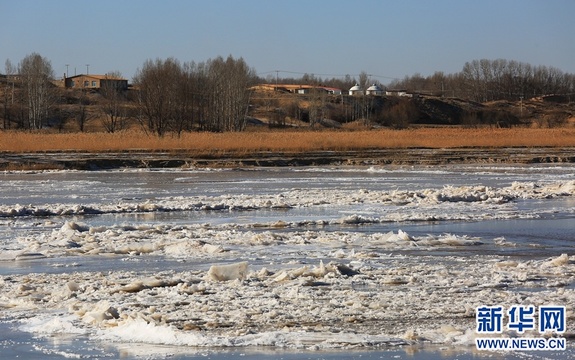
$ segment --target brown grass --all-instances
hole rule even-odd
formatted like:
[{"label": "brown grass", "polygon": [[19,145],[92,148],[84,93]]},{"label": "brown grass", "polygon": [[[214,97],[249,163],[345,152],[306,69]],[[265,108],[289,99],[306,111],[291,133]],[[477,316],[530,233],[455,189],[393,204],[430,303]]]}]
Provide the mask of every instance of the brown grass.
[{"label": "brown grass", "polygon": [[46,152],[57,151],[104,152],[141,150],[146,151],[186,151],[197,154],[205,154],[248,153],[258,151],[285,152],[333,151],[423,147],[428,148],[489,147],[566,147],[575,146],[575,129],[539,129],[525,128],[501,129],[426,128],[403,130],[369,130],[347,131],[326,130],[320,131],[283,130],[271,131],[256,131],[237,133],[186,133],[178,137],[169,135],[164,137],[151,136],[139,131],[133,131],[113,134],[103,133],[62,133],[0,132],[0,152]]}]

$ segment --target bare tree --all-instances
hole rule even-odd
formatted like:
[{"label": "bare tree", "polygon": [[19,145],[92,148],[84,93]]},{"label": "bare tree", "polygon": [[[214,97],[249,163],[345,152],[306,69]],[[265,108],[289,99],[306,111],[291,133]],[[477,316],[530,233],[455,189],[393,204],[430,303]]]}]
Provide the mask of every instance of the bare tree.
[{"label": "bare tree", "polygon": [[191,129],[195,122],[201,130],[208,130],[208,123],[207,119],[208,115],[208,98],[206,92],[207,92],[208,84],[207,66],[205,62],[197,63],[191,62],[187,64],[188,80],[190,82],[192,102],[191,107],[191,112],[189,116],[189,128]]},{"label": "bare tree", "polygon": [[322,89],[316,88],[310,90],[309,101],[309,109],[308,107],[309,115],[309,121],[310,127],[314,127],[316,124],[320,124],[326,117],[327,107],[327,92]]},{"label": "bare tree", "polygon": [[214,131],[239,131],[244,130],[250,95],[249,85],[255,77],[255,71],[249,67],[242,58],[234,59],[231,55],[225,60],[221,57],[207,61],[207,72],[206,91],[208,102],[207,108],[208,112],[208,129]]},{"label": "bare tree", "polygon": [[461,97],[480,102],[499,100],[517,101],[523,98],[552,94],[561,94],[569,96],[575,91],[575,76],[552,67],[540,66],[533,66],[527,63],[511,60],[499,59],[493,60],[482,59],[465,62],[461,72],[449,75],[438,73],[428,77],[423,77],[419,74],[408,76],[401,80],[394,81],[388,86],[413,90],[424,90],[430,93],[439,93],[439,83],[441,83],[441,93],[455,97]]},{"label": "bare tree", "polygon": [[118,80],[122,79],[121,73],[118,71],[114,71],[106,74],[105,81],[102,81],[100,91],[103,98],[103,102],[100,107],[100,109],[103,115],[102,120],[102,124],[108,133],[113,133],[125,128],[127,119],[126,98],[126,89],[123,88],[122,83]]},{"label": "bare tree", "polygon": [[86,124],[93,117],[89,112],[90,101],[85,90],[82,90],[79,99],[78,97],[78,102],[74,107],[72,111],[72,115],[78,125],[80,132],[84,132]]},{"label": "bare tree", "polygon": [[3,101],[4,105],[3,108],[4,112],[3,117],[3,128],[6,129],[10,127],[12,110],[14,103],[15,83],[12,77],[15,74],[16,70],[11,61],[8,58],[5,63],[5,71],[6,79],[3,94],[4,92],[4,97]]},{"label": "bare tree", "polygon": [[21,77],[24,94],[24,103],[27,111],[28,127],[35,129],[40,129],[49,117],[49,112],[53,102],[53,87],[51,80],[53,77],[53,70],[50,61],[36,53],[32,53],[24,58],[19,64],[19,73]]},{"label": "bare tree", "polygon": [[364,92],[370,85],[370,79],[368,74],[364,71],[362,71],[359,75],[359,82],[358,84]]},{"label": "bare tree", "polygon": [[386,125],[394,128],[399,129],[407,128],[412,121],[417,120],[418,114],[418,110],[417,108],[411,99],[401,99],[398,103],[393,106],[385,115],[385,121]]},{"label": "bare tree", "polygon": [[144,64],[142,69],[138,71],[133,81],[139,89],[139,102],[143,117],[139,119],[142,125],[146,125],[148,129],[160,136],[162,136],[173,128],[175,117],[176,103],[178,83],[182,74],[182,67],[177,59],[169,58],[165,60],[157,59],[155,61],[147,60]]}]

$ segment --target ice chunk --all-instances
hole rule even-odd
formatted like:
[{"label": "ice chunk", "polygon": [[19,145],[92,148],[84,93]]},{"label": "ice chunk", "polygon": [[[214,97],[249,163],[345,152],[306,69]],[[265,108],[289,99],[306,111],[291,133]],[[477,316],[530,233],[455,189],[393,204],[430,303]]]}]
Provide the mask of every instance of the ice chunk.
[{"label": "ice chunk", "polygon": [[341,275],[348,276],[354,276],[360,274],[360,272],[355,270],[349,266],[344,264],[333,264]]},{"label": "ice chunk", "polygon": [[46,255],[42,254],[43,253],[31,252],[22,252],[15,257],[15,260],[26,260],[39,259],[46,258]]},{"label": "ice chunk", "polygon": [[70,292],[76,292],[80,290],[80,285],[74,281],[70,281],[66,283],[67,287],[68,288]]},{"label": "ice chunk", "polygon": [[60,334],[82,334],[87,331],[75,325],[76,318],[72,315],[65,316],[60,314],[54,317],[49,315],[37,316],[22,321],[22,325],[20,326],[20,330],[30,332],[47,335]]},{"label": "ice chunk", "polygon": [[208,279],[215,281],[243,280],[246,278],[247,274],[248,266],[248,262],[244,261],[244,262],[235,263],[223,265],[212,265],[209,270],[207,274]]},{"label": "ice chunk", "polygon": [[547,265],[552,266],[557,266],[555,267],[567,265],[569,264],[569,256],[566,254],[562,254],[562,255],[554,259],[550,260],[547,264]]},{"label": "ice chunk", "polygon": [[225,251],[223,247],[220,245],[214,245],[206,243],[202,246],[202,250],[206,253],[210,254],[221,253]]},{"label": "ice chunk", "polygon": [[142,281],[135,281],[117,290],[117,292],[122,292],[133,293],[138,292],[144,289],[145,287]]},{"label": "ice chunk", "polygon": [[412,241],[416,240],[407,233],[400,229],[399,229],[397,234],[396,234],[392,231],[389,232],[381,235],[381,239],[384,243],[389,242],[414,242]]},{"label": "ice chunk", "polygon": [[63,233],[68,233],[72,232],[72,233],[76,231],[81,232],[89,231],[89,227],[87,225],[71,221],[66,221],[60,230]]},{"label": "ice chunk", "polygon": [[145,242],[141,243],[129,244],[125,246],[116,248],[114,252],[118,254],[142,254],[151,253],[155,251],[157,247],[154,243],[150,242]]},{"label": "ice chunk", "polygon": [[183,282],[179,279],[165,280],[153,277],[142,280],[137,280],[118,289],[112,292],[113,293],[121,292],[130,293],[135,293],[147,289],[161,287],[168,287],[175,286]]},{"label": "ice chunk", "polygon": [[510,260],[504,260],[506,261],[501,261],[496,263],[495,265],[500,268],[511,268],[516,267],[520,264],[516,261]]},{"label": "ice chunk", "polygon": [[19,250],[3,250],[1,251],[0,252],[0,261],[5,261],[16,260],[19,255],[23,253]]},{"label": "ice chunk", "polygon": [[388,285],[403,285],[408,284],[414,279],[403,276],[384,276],[381,280],[383,284]]},{"label": "ice chunk", "polygon": [[117,319],[119,318],[119,314],[117,309],[113,307],[106,301],[100,301],[91,311],[87,311],[81,318],[87,323],[95,324],[102,323],[104,320]]},{"label": "ice chunk", "polygon": [[373,223],[377,223],[379,221],[376,219],[368,218],[360,215],[354,214],[349,216],[348,216],[339,220],[339,224],[340,223],[344,225],[357,225]]},{"label": "ice chunk", "polygon": [[402,240],[409,241],[413,241],[413,238],[408,234],[400,229],[398,231],[397,237]]}]

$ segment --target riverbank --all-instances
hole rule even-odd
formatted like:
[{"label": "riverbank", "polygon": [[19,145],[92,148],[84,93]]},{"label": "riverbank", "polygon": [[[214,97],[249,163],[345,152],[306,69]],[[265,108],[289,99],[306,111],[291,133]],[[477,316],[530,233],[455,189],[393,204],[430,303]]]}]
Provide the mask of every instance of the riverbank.
[{"label": "riverbank", "polygon": [[275,166],[420,164],[477,163],[530,163],[575,162],[575,129],[566,128],[548,129],[518,128],[507,129],[493,128],[472,129],[462,128],[418,128],[403,130],[382,129],[349,131],[325,130],[321,131],[284,130],[250,131],[239,133],[183,133],[179,136],[158,137],[139,131],[116,133],[64,133],[0,132],[0,170],[86,169],[204,167]]},{"label": "riverbank", "polygon": [[0,162],[0,170],[46,170],[50,169],[73,170],[98,170],[128,168],[183,168],[206,167],[251,167],[308,166],[331,165],[335,166],[352,165],[433,165],[467,163],[515,163],[519,164],[542,163],[575,163],[575,147],[549,147],[541,148],[509,147],[507,148],[451,148],[441,149],[419,148],[344,151],[277,152],[258,152],[242,154],[237,153],[203,154],[199,155],[186,151],[157,152],[143,151],[102,152],[74,152],[70,151],[34,153],[3,153]]}]

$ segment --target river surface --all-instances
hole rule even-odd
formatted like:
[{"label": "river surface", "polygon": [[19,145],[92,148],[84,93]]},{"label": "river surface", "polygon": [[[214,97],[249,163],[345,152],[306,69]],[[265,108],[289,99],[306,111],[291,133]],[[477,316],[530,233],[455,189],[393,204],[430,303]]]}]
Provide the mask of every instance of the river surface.
[{"label": "river surface", "polygon": [[[237,358],[381,358],[432,359],[469,358],[564,359],[575,357],[570,340],[566,351],[496,352],[475,350],[477,306],[558,305],[567,307],[567,340],[573,336],[573,306],[575,302],[575,166],[571,164],[507,165],[457,165],[434,166],[306,167],[220,169],[9,172],[0,173],[0,351],[10,357],[29,358]],[[515,337],[519,334],[509,329],[498,336]],[[536,331],[518,336],[539,337]]]}]

